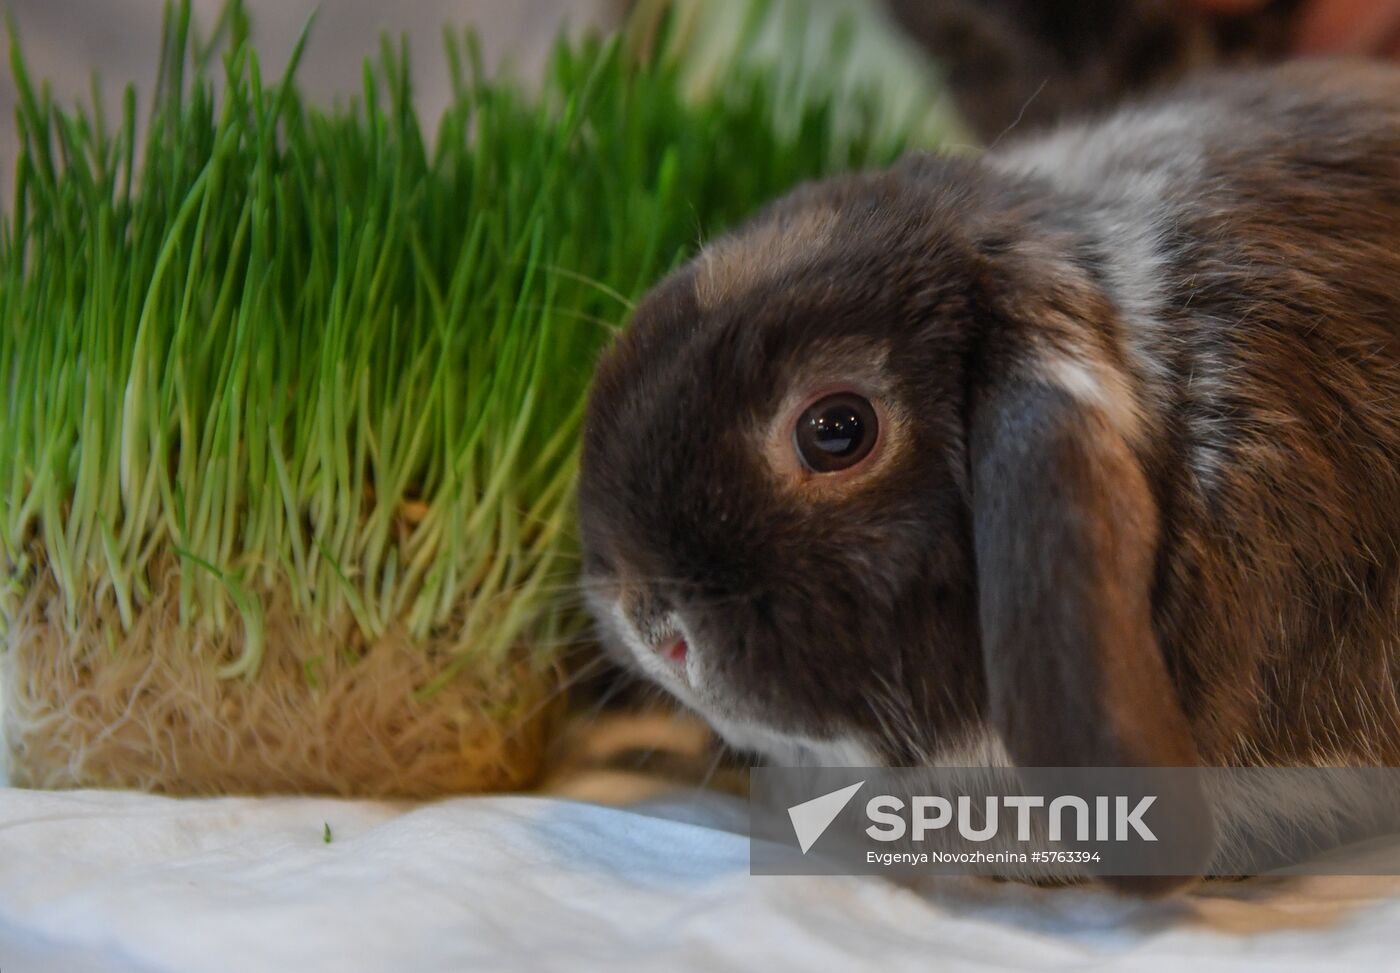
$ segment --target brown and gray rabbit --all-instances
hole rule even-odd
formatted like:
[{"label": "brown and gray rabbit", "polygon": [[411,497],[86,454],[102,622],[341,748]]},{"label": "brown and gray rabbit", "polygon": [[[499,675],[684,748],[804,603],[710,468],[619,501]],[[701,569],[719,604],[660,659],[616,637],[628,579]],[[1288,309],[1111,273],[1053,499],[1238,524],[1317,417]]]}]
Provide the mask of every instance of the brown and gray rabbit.
[{"label": "brown and gray rabbit", "polygon": [[621,658],[706,717],[728,742],[784,764],[1135,766],[1400,765],[1400,70],[1356,64],[1305,63],[1207,78],[1102,120],[997,149],[979,159],[915,156],[887,171],[850,175],[798,189],[660,283],[600,365],[587,412],[579,496],[586,587],[605,636]]}]

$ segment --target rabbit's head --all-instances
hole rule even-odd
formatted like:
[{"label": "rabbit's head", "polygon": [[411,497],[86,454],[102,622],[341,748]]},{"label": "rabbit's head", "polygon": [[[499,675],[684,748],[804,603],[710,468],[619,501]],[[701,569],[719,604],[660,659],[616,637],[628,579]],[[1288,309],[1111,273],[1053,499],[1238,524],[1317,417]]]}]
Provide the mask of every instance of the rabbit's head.
[{"label": "rabbit's head", "polygon": [[1113,350],[1114,314],[1091,275],[1063,247],[1055,215],[1036,211],[1036,195],[968,161],[923,158],[881,173],[850,176],[803,188],[704,252],[657,287],[600,366],[586,417],[580,496],[585,586],[607,641],[627,662],[706,717],[730,743],[784,762],[835,764],[1011,761],[1025,765],[1191,765],[1197,754],[1151,627],[1149,591],[1158,520],[1136,447],[1141,431],[1136,403]]}]

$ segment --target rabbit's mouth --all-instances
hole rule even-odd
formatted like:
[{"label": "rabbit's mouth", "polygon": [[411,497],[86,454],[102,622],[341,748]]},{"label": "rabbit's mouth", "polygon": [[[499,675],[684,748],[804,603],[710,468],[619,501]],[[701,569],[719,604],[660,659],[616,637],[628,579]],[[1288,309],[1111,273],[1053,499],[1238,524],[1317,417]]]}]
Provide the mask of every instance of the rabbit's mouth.
[{"label": "rabbit's mouth", "polygon": [[852,734],[808,733],[766,725],[768,721],[740,706],[710,677],[705,665],[705,644],[698,644],[676,611],[638,611],[638,602],[614,595],[594,598],[595,611],[613,637],[612,644],[623,652],[632,666],[683,704],[705,718],[730,747],[762,756],[769,763],[781,766],[881,766],[884,762],[870,740]]}]

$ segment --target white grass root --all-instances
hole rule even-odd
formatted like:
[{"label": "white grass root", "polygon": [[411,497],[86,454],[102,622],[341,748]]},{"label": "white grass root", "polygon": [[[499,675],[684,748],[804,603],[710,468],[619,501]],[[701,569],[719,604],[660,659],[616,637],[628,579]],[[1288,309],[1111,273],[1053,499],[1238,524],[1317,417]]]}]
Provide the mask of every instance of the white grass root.
[{"label": "white grass root", "polygon": [[425,645],[396,630],[369,642],[348,616],[318,632],[296,616],[284,595],[263,591],[267,649],[256,677],[221,679],[215,670],[238,656],[243,636],[238,623],[212,636],[178,623],[178,584],[172,567],[127,632],[122,632],[113,608],[98,605],[84,612],[76,630],[62,620],[61,597],[52,577],[39,577],[10,622],[7,649],[0,658],[0,703],[13,783],[46,788],[118,787],[177,794],[304,793],[416,798],[527,786],[538,773],[549,723],[557,713],[557,676],[523,661],[483,672],[470,668],[424,699],[415,695],[462,647],[444,642]]}]

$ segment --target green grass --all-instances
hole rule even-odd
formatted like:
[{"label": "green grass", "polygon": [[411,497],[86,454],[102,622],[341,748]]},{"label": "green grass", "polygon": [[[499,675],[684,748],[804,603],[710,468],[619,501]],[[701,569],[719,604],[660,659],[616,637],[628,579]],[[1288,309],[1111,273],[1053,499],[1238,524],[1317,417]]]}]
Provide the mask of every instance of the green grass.
[{"label": "green grass", "polygon": [[[820,90],[810,79],[740,58],[697,96],[684,46],[642,24],[620,39],[560,42],[535,93],[484,74],[470,34],[446,33],[455,97],[431,142],[414,108],[406,50],[386,39],[355,101],[332,111],[306,103],[295,88],[295,62],[267,81],[240,8],[226,10],[217,45],[194,39],[188,4],[168,14],[158,90],[145,106],[127,89],[119,118],[104,118],[97,91],[87,106],[59,107],[28,74],[13,28],[10,49],[22,143],[13,198],[0,226],[0,600],[7,621],[43,576],[54,579],[63,603],[49,618],[67,624],[96,611],[129,629],[161,572],[177,565],[183,626],[245,626],[244,652],[223,674],[252,676],[264,653],[260,631],[267,592],[284,591],[313,625],[350,613],[368,638],[400,625],[424,640],[448,628],[465,649],[445,670],[496,663],[529,644],[545,654],[576,629],[572,498],[580,407],[595,356],[647,286],[709,236],[804,177],[891,159],[905,139],[868,91]],[[752,24],[773,14],[760,3]]]}]

